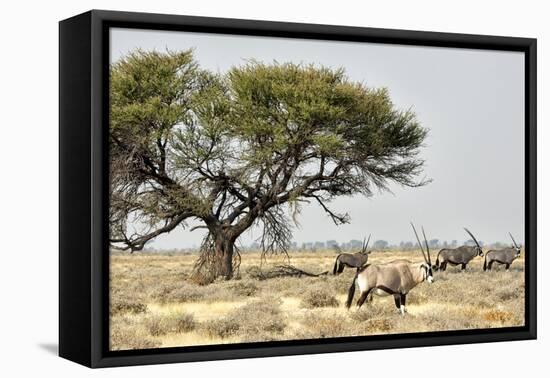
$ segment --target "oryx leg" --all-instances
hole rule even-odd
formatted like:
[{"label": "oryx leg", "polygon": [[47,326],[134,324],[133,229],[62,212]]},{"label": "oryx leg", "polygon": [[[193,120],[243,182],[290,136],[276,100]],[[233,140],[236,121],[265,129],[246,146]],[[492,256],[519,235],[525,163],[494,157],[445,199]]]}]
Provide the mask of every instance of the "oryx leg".
[{"label": "oryx leg", "polygon": [[345,266],[345,264],[340,261],[339,261],[337,269],[337,274],[341,274],[344,270]]},{"label": "oryx leg", "polygon": [[365,301],[373,289],[374,288],[371,288],[364,292],[362,292],[356,304],[358,309],[362,306]]},{"label": "oryx leg", "polygon": [[406,294],[401,294],[400,296],[401,308],[400,306],[401,314],[403,315],[407,312],[406,307]]},{"label": "oryx leg", "polygon": [[399,294],[395,294],[394,297],[394,302],[397,309],[398,310],[400,310],[401,306],[401,301],[400,296]]},{"label": "oryx leg", "polygon": [[401,315],[404,315],[406,311],[405,307],[406,299],[406,295],[402,294],[394,294],[394,300],[396,308],[397,308]]},{"label": "oryx leg", "polygon": [[466,265],[468,265],[464,263],[462,264],[461,265],[461,270],[465,270],[466,269]]},{"label": "oryx leg", "polygon": [[445,271],[447,266],[447,261],[442,261],[440,266],[440,270],[443,271]]},{"label": "oryx leg", "polygon": [[509,262],[507,265],[506,263],[505,269],[508,270],[509,270],[510,266]]},{"label": "oryx leg", "polygon": [[492,266],[494,262],[494,260],[491,260],[488,265],[488,270],[492,270]]}]

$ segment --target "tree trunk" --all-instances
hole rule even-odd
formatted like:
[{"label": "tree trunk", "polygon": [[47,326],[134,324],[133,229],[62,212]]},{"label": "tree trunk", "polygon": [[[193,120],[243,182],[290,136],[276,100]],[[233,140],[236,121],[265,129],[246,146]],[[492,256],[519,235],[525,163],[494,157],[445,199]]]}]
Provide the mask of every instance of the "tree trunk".
[{"label": "tree trunk", "polygon": [[201,254],[195,266],[195,276],[200,283],[207,284],[212,282],[219,277],[223,277],[226,281],[234,278],[235,269],[238,269],[240,259],[235,260],[234,257],[239,257],[235,247],[236,240],[245,228],[237,228],[213,223],[208,226],[209,234],[201,247]]},{"label": "tree trunk", "polygon": [[215,250],[214,250],[216,277],[223,277],[227,280],[233,279],[233,265],[234,243],[234,239],[229,236],[226,232],[218,232],[214,237],[214,246]]}]

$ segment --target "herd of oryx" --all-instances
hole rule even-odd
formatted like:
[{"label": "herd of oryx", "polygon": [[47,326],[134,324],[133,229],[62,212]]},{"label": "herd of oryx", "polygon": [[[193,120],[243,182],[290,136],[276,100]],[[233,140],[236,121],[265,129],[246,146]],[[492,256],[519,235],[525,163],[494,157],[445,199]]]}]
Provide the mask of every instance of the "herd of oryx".
[{"label": "herd of oryx", "polygon": [[468,229],[464,228],[474,241],[475,246],[464,245],[453,249],[447,248],[441,249],[436,258],[435,264],[432,265],[429,247],[423,226],[422,231],[426,253],[416,230],[415,225],[411,223],[416,238],[424,259],[424,263],[420,264],[401,259],[382,264],[367,264],[369,254],[368,245],[370,238],[363,242],[361,250],[356,253],[343,253],[337,248],[340,252],[335,261],[333,271],[334,275],[342,273],[345,267],[356,268],[356,273],[348,292],[346,307],[350,308],[356,289],[356,282],[359,289],[359,297],[357,301],[357,308],[361,307],[369,295],[375,294],[379,296],[393,295],[397,309],[404,315],[407,295],[414,287],[427,280],[430,284],[434,281],[433,272],[437,270],[445,271],[448,263],[454,266],[460,265],[462,270],[466,269],[467,264],[477,256],[485,257],[483,270],[491,270],[494,263],[503,264],[507,271],[515,259],[520,256],[520,247],[509,232],[514,246],[497,250],[489,250],[484,254],[478,241]]}]

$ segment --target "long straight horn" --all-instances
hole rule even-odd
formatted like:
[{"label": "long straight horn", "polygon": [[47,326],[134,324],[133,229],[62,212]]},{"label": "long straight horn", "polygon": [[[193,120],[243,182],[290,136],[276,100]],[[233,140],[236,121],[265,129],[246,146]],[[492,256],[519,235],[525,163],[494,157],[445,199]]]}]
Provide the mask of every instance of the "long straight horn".
[{"label": "long straight horn", "polygon": [[371,235],[370,233],[365,246],[363,252],[367,251],[369,242],[370,242]]},{"label": "long straight horn", "polygon": [[473,235],[468,229],[464,227],[464,230],[471,236],[475,243],[478,247],[479,248],[481,249],[481,247],[476,239]]},{"label": "long straight horn", "polygon": [[429,247],[426,236],[423,226],[422,227],[422,232],[425,242],[427,253],[428,259],[428,263],[430,267],[432,266],[430,252]]},{"label": "long straight horn", "polygon": [[411,221],[411,225],[415,234],[417,240],[421,250],[423,256],[426,263],[428,263],[428,261],[426,257],[425,253],[416,230],[414,225]]},{"label": "long straight horn", "polygon": [[514,244],[514,245],[518,250],[519,248],[513,237],[511,233],[509,231],[509,234]]}]

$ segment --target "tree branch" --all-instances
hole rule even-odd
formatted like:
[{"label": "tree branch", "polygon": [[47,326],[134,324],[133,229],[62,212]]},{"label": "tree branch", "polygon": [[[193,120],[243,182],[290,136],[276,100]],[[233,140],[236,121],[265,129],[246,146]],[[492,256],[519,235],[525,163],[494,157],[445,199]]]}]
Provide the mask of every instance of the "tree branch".
[{"label": "tree branch", "polygon": [[349,223],[350,219],[350,218],[348,213],[342,214],[337,214],[330,210],[325,204],[320,196],[316,195],[305,195],[305,197],[312,198],[316,199],[317,201],[323,209],[330,217],[335,224],[336,226],[344,224]]},{"label": "tree branch", "polygon": [[160,235],[161,234],[172,231],[176,227],[182,222],[186,219],[193,216],[193,213],[182,213],[176,217],[166,223],[163,227],[159,228],[152,232],[133,238],[132,237],[128,238],[125,234],[123,234],[124,238],[111,239],[110,242],[113,243],[121,243],[125,244],[125,247],[112,246],[113,248],[122,250],[139,251],[143,249],[147,242]]}]

